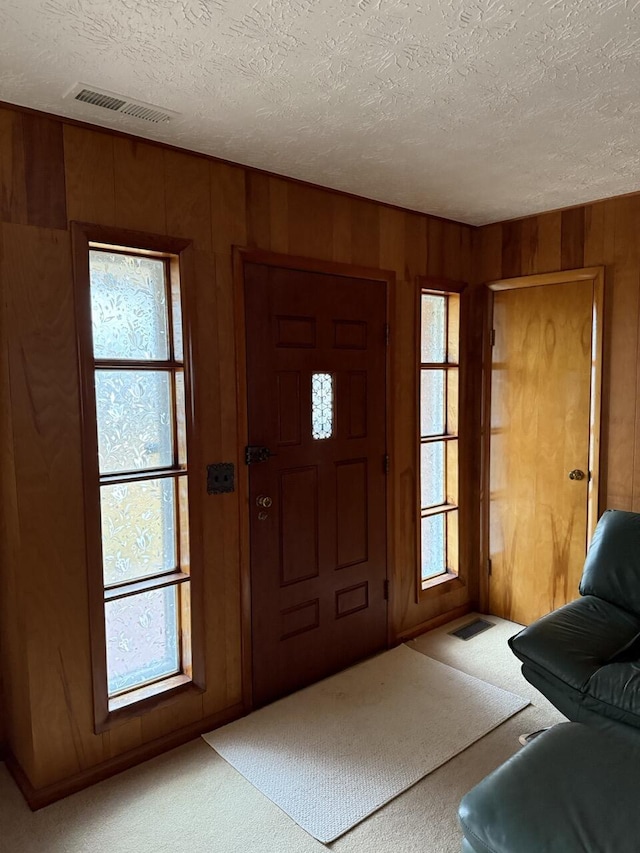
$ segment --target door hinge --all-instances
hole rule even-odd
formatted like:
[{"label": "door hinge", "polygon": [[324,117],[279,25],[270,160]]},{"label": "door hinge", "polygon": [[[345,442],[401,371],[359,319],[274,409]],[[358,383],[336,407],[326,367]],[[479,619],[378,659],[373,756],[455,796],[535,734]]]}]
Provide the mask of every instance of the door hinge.
[{"label": "door hinge", "polygon": [[388,346],[390,341],[390,324],[386,323],[384,327],[384,331],[385,345]]},{"label": "door hinge", "polygon": [[487,559],[487,573],[489,577],[492,575],[492,563],[491,559]]},{"label": "door hinge", "polygon": [[385,475],[388,475],[390,470],[390,459],[389,455],[385,455],[383,461],[383,467]]},{"label": "door hinge", "polygon": [[495,346],[496,338],[496,331],[497,330],[493,329],[491,331],[491,345],[492,347]]},{"label": "door hinge", "polygon": [[383,583],[383,594],[384,600],[389,600],[389,586],[390,584],[389,579],[385,579]]}]

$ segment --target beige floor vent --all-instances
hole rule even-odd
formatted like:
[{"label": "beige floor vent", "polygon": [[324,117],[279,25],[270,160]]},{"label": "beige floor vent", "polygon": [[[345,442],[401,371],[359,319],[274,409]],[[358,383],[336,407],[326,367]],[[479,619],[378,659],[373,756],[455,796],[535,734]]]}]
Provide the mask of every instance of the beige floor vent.
[{"label": "beige floor vent", "polygon": [[64,97],[75,100],[96,107],[132,117],[141,120],[153,123],[166,123],[177,117],[179,113],[140,101],[127,98],[121,95],[87,86],[79,83],[74,86]]}]

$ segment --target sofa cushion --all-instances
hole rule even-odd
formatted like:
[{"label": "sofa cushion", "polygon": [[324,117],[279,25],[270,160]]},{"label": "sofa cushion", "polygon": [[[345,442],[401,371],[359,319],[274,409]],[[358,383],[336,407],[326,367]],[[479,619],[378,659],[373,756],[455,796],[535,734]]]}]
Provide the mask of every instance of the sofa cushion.
[{"label": "sofa cushion", "polygon": [[640,614],[640,514],[618,510],[606,510],[597,524],[587,556],[579,589],[582,595],[593,595],[634,613]]},{"label": "sofa cushion", "polygon": [[637,853],[640,834],[640,811],[638,807],[638,791],[640,787],[640,738],[625,738],[573,723],[556,725],[520,750],[504,764],[488,776],[463,798],[458,812],[467,845],[478,853],[631,853]]},{"label": "sofa cushion", "polygon": [[640,617],[619,608],[608,602],[593,596],[585,596],[543,617],[510,639],[509,644],[515,655],[524,663],[578,691],[584,691],[593,675],[611,660],[624,655],[625,651],[633,646],[640,634]]},{"label": "sofa cushion", "polygon": [[606,715],[640,728],[640,661],[635,662],[612,663],[602,667],[593,674],[585,688],[585,706],[598,711]]}]

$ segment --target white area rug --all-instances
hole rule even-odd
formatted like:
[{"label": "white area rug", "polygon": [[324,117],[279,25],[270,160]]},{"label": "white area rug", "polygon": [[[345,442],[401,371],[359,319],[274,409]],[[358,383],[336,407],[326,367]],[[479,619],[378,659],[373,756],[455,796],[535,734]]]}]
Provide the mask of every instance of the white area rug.
[{"label": "white area rug", "polygon": [[402,645],[257,711],[248,716],[203,736],[211,747],[312,836],[328,844],[529,704],[528,700],[452,668]]}]

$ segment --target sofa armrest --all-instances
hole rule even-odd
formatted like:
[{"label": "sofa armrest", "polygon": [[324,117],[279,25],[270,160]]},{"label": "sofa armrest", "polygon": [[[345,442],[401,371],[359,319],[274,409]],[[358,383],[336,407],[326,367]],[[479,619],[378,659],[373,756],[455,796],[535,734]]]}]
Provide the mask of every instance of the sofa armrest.
[{"label": "sofa armrest", "polygon": [[640,514],[618,510],[606,510],[597,525],[586,560],[579,590],[582,595],[593,595],[632,613],[640,614]]},{"label": "sofa armrest", "polygon": [[595,672],[618,656],[634,642],[640,632],[640,618],[600,598],[592,596],[584,596],[541,618],[508,640],[509,645],[514,654],[526,665],[579,691],[583,690]]}]

